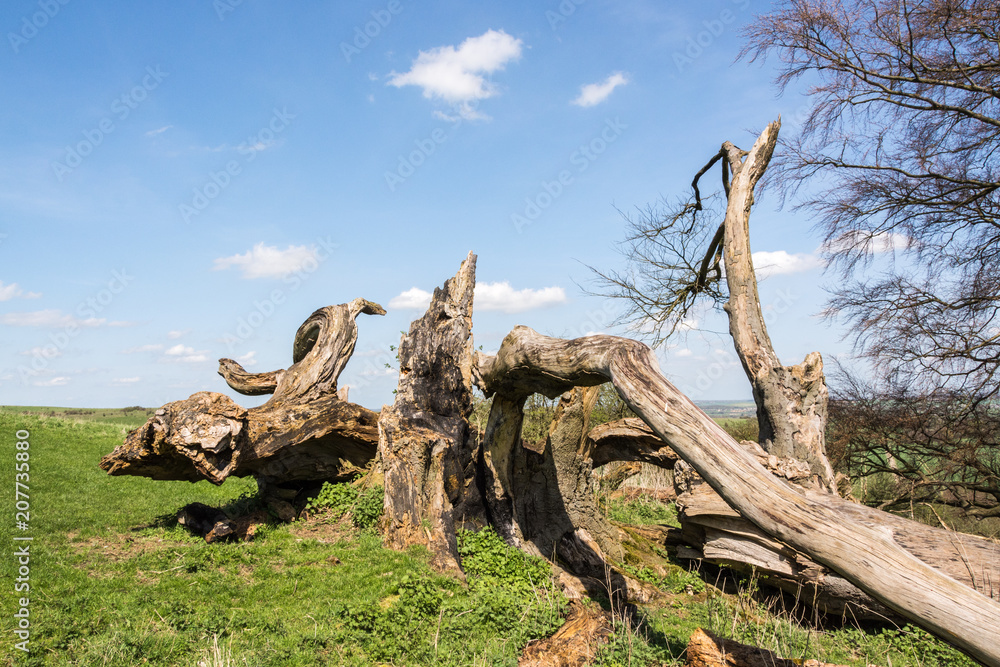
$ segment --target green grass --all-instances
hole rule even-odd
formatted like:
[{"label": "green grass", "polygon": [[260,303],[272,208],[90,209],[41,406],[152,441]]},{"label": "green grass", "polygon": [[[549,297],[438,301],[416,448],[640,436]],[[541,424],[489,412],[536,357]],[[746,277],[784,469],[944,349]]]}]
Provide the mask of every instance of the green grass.
[{"label": "green grass", "polygon": [[[12,649],[14,594],[4,591],[0,622],[0,665],[50,665],[274,665],[514,665],[526,641],[548,635],[558,627],[567,602],[551,582],[548,563],[509,548],[491,530],[460,534],[460,546],[468,577],[467,584],[433,573],[423,550],[386,550],[370,525],[376,515],[377,491],[331,486],[317,500],[310,523],[266,527],[252,542],[207,544],[175,523],[176,510],[192,501],[217,506],[247,502],[256,489],[252,480],[230,480],[221,486],[108,476],[96,465],[146,413],[96,410],[86,415],[50,408],[0,408],[0,479],[14,480],[15,432],[29,430],[31,525],[31,560],[31,654]],[[722,596],[692,573],[677,569],[661,576],[644,570],[633,574],[662,588],[664,596],[640,609],[638,624],[620,625],[597,663],[603,665],[680,665],[689,634],[699,627],[776,650],[788,658],[812,658],[860,666],[870,663],[900,667],[964,667],[971,662],[917,630],[819,632],[766,612],[749,581],[739,596]],[[674,522],[674,507],[642,498],[616,506],[615,518],[632,524]],[[4,582],[12,582],[13,493],[7,491],[2,504],[8,518],[0,523],[0,571]],[[351,521],[335,519],[338,513],[351,515]]]},{"label": "green grass", "polygon": [[[221,507],[256,491],[252,480],[229,480],[221,486],[107,476],[96,463],[122,440],[124,426],[113,421],[84,422],[27,414],[22,409],[0,411],[0,436],[8,445],[0,465],[4,479],[14,480],[13,438],[18,429],[29,430],[31,528],[22,534],[34,537],[31,548],[31,652],[26,656],[12,649],[14,596],[3,595],[1,664],[193,665],[223,654],[238,665],[374,664],[380,660],[401,664],[513,664],[525,642],[557,628],[563,601],[541,578],[537,595],[530,586],[505,595],[503,582],[467,587],[430,571],[426,552],[386,550],[372,531],[353,531],[346,537],[311,537],[296,526],[274,526],[250,543],[209,545],[177,526],[174,517],[179,507],[195,501]],[[12,545],[13,498],[7,493],[3,504],[9,519],[0,523],[0,544]],[[11,582],[16,563],[5,555],[0,560],[4,581]],[[528,629],[519,621],[530,606],[538,618]]]}]

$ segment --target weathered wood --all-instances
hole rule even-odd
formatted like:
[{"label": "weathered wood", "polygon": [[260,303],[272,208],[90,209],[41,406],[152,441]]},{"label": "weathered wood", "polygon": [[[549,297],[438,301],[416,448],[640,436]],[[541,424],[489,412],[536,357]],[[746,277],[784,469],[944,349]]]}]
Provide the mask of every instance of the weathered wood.
[{"label": "weathered wood", "polygon": [[586,606],[577,602],[573,602],[565,623],[549,638],[528,642],[518,662],[518,667],[582,667],[591,664],[601,646],[607,642],[613,631],[611,614],[591,606]]},{"label": "weathered wood", "polygon": [[725,168],[733,173],[727,189],[727,207],[724,222],[723,253],[729,297],[725,309],[729,317],[729,329],[735,348],[752,387],[760,430],[760,441],[766,451],[780,457],[790,457],[806,462],[822,485],[836,492],[836,479],[825,452],[825,427],[827,416],[828,394],[820,352],[811,352],[801,364],[786,367],[782,365],[775,352],[763,317],[750,244],[749,223],[754,187],[766,169],[777,141],[780,124],[780,120],[770,123],[747,154],[728,141],[721,148]]},{"label": "weathered wood", "polygon": [[608,336],[592,336],[569,341],[545,337],[526,327],[516,327],[506,338],[495,356],[480,355],[479,364],[486,392],[510,396],[525,396],[534,391],[553,397],[574,386],[592,386],[610,379],[627,405],[734,508],[770,536],[830,568],[886,606],[989,665],[1000,666],[1000,648],[994,638],[1000,635],[1000,604],[917,558],[895,541],[891,530],[844,518],[841,513],[770,474],[759,462],[663,377],[651,349],[635,341]]},{"label": "weathered wood", "polygon": [[688,667],[841,667],[827,663],[816,660],[793,660],[780,658],[774,653],[766,649],[746,645],[736,641],[718,637],[709,631],[699,628],[690,637],[686,654]]},{"label": "weathered wood", "polygon": [[419,544],[427,546],[433,555],[433,564],[440,570],[460,573],[455,532],[457,523],[463,518],[463,502],[476,490],[472,484],[473,440],[468,420],[472,410],[473,358],[472,317],[476,256],[470,253],[456,275],[435,291],[430,305],[424,316],[411,324],[409,331],[402,339],[398,351],[400,376],[393,405],[384,407],[379,418],[379,458],[385,487],[385,514],[383,529],[388,544],[396,548]]},{"label": "weathered wood", "polygon": [[[883,620],[897,616],[836,573],[771,537],[743,518],[682,462],[675,473],[678,514],[689,549],[685,558],[699,558],[754,573],[822,612],[862,620]],[[1000,591],[995,582],[1000,581],[1000,545],[993,541],[929,526],[826,494],[803,488],[802,493],[838,513],[844,522],[854,522],[891,531],[895,542],[919,559],[988,597],[998,599]],[[806,485],[811,472],[804,463],[767,454],[755,443],[745,441],[740,444],[774,475],[800,485]]]},{"label": "weathered wood", "polygon": [[232,359],[221,359],[219,372],[234,390],[250,395],[273,393],[272,399],[260,407],[245,409],[223,394],[205,391],[163,406],[143,426],[129,433],[123,444],[99,463],[110,475],[137,475],[160,479],[196,481],[204,479],[220,485],[228,476],[249,476],[285,482],[345,479],[364,468],[375,455],[378,441],[377,414],[363,407],[340,400],[336,382],[353,351],[357,338],[356,316],[362,313],[385,314],[381,307],[362,298],[350,303],[318,309],[298,329],[293,344],[293,365],[287,369],[257,374],[248,373]]},{"label": "weathered wood", "polygon": [[648,463],[669,469],[675,465],[678,459],[671,449],[663,447],[663,441],[639,418],[630,417],[599,425],[591,429],[587,436],[592,457],[592,466],[596,468],[614,461]]}]

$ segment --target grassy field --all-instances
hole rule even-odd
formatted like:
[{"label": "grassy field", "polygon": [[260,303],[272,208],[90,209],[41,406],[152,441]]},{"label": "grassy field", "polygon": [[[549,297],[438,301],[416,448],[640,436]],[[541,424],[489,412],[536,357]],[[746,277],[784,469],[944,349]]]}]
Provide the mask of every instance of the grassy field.
[{"label": "grassy field", "polygon": [[[0,479],[9,480],[3,503],[9,518],[0,523],[0,570],[3,576],[0,664],[13,665],[393,665],[514,665],[526,641],[551,634],[558,626],[567,602],[547,579],[548,565],[509,549],[491,532],[462,535],[462,549],[468,584],[433,574],[422,551],[397,552],[383,548],[379,537],[328,508],[310,520],[264,528],[251,543],[208,545],[176,524],[175,511],[189,502],[253,505],[255,486],[250,480],[231,480],[220,486],[106,476],[96,464],[148,415],[143,410],[60,410],[49,408],[0,408]],[[689,634],[698,626],[777,650],[789,658],[815,658],[844,664],[936,667],[973,664],[913,628],[821,632],[768,613],[750,581],[735,595],[724,595],[680,567],[667,578],[634,572],[662,588],[662,597],[639,611],[639,624],[620,628],[597,662],[602,665],[680,665]],[[12,538],[30,536],[30,653],[14,648],[19,596],[11,590],[17,569]],[[28,530],[14,530],[15,434],[28,430],[30,517]],[[611,517],[634,523],[673,522],[672,508],[643,500],[609,507]]]}]

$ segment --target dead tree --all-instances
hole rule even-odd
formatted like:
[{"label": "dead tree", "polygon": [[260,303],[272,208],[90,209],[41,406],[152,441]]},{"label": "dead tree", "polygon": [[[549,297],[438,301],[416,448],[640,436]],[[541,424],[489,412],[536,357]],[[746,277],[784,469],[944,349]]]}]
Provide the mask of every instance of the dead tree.
[{"label": "dead tree", "polygon": [[[496,357],[481,357],[479,363],[485,390],[498,396],[516,396],[535,391],[554,397],[569,388],[612,381],[625,402],[734,509],[768,535],[842,576],[885,606],[988,665],[1000,666],[1000,648],[994,639],[1000,635],[1000,604],[973,588],[958,582],[905,548],[905,526],[870,513],[857,514],[859,506],[828,493],[807,491],[779,480],[661,375],[653,351],[639,342],[608,336],[593,336],[569,341],[545,337],[526,327],[517,327],[506,337]],[[965,564],[985,579],[996,580],[996,558]],[[968,557],[962,545],[942,546],[954,561],[964,563]],[[997,554],[996,546],[981,540],[983,552]]]},{"label": "dead tree", "polygon": [[[665,215],[652,210],[634,223],[626,245],[632,272],[596,273],[614,297],[627,301],[627,318],[652,323],[656,344],[673,334],[697,302],[709,298],[722,305],[729,318],[729,331],[736,351],[752,387],[760,433],[759,441],[767,452],[780,457],[791,457],[808,463],[819,486],[836,491],[835,475],[825,453],[824,437],[828,395],[820,352],[811,352],[802,363],[791,366],[782,365],[772,345],[762,313],[750,243],[749,222],[755,186],[766,171],[777,140],[781,120],[770,123],[747,152],[726,141],[717,153],[701,168],[692,181],[692,200]],[[702,179],[717,163],[720,167],[725,203],[723,218],[718,224],[709,219],[700,188]]]},{"label": "dead tree", "polygon": [[[593,336],[569,341],[544,337],[525,327],[514,328],[495,356],[473,355],[471,328],[474,257],[469,257],[456,277],[436,292],[427,315],[412,325],[400,349],[401,379],[395,405],[384,408],[376,437],[374,414],[340,400],[335,382],[357,340],[354,319],[361,312],[381,313],[380,307],[362,300],[317,311],[296,333],[291,368],[252,376],[223,361],[224,376],[238,388],[254,391],[273,390],[275,395],[266,405],[248,411],[221,396],[204,393],[165,407],[101,463],[112,474],[141,474],[155,478],[223,480],[228,475],[251,474],[275,484],[314,480],[320,473],[337,479],[367,463],[377,448],[386,491],[386,540],[398,546],[419,542],[428,545],[439,568],[456,568],[454,533],[461,525],[491,524],[512,543],[549,558],[586,579],[600,567],[612,581],[614,592],[641,601],[646,590],[614,567],[639,556],[627,530],[601,518],[587,486],[599,439],[588,437],[588,409],[598,385],[610,380],[621,397],[668,449],[685,461],[735,510],[776,543],[789,547],[845,579],[891,610],[919,624],[987,664],[1000,667],[1000,605],[979,591],[997,578],[1000,550],[986,541],[945,539],[934,543],[935,556],[921,550],[910,536],[909,522],[872,513],[832,495],[795,487],[772,474],[660,374],[653,352],[642,343],[612,336]],[[523,401],[534,392],[562,400],[542,451],[527,449],[520,441]],[[494,399],[485,440],[477,451],[468,426],[473,382]],[[643,443],[603,450],[607,460],[666,459],[653,449],[646,432]],[[934,566],[942,560],[969,567],[975,589]]]},{"label": "dead tree", "polygon": [[247,395],[274,394],[264,405],[246,410],[221,393],[199,392],[189,398],[162,406],[143,426],[129,433],[123,444],[101,460],[100,467],[112,475],[138,475],[155,479],[197,481],[204,479],[219,485],[229,476],[255,476],[262,485],[293,485],[311,481],[345,480],[363,470],[375,455],[378,442],[377,414],[363,407],[340,399],[336,381],[354,350],[358,334],[355,319],[360,313],[382,315],[386,313],[379,305],[360,298],[349,303],[322,308],[313,313],[300,327],[295,335],[292,353],[293,364],[288,369],[256,374],[247,373],[235,360],[221,359],[219,373],[234,390]]}]

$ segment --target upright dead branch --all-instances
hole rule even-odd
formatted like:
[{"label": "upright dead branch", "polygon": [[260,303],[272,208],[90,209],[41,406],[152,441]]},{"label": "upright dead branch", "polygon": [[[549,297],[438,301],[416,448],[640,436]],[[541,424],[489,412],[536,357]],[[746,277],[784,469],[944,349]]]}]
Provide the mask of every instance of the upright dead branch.
[{"label": "upright dead branch", "polygon": [[423,317],[413,322],[399,345],[400,377],[393,405],[384,407],[379,418],[379,457],[385,484],[385,508],[384,531],[388,543],[396,549],[419,543],[428,547],[438,569],[460,573],[455,530],[463,515],[463,503],[470,507],[468,514],[476,514],[475,502],[466,503],[468,493],[475,495],[472,442],[468,418],[472,411],[473,356],[472,317],[476,256],[470,253],[456,275],[435,291],[429,308]]},{"label": "upright dead branch", "polygon": [[811,352],[802,363],[794,366],[783,366],[774,351],[763,316],[750,246],[749,218],[754,199],[753,190],[766,169],[772,155],[780,126],[780,120],[770,123],[747,154],[726,141],[721,150],[732,177],[727,189],[728,201],[724,223],[724,253],[729,298],[724,308],[729,316],[731,338],[753,389],[760,429],[759,441],[766,451],[780,457],[796,458],[807,463],[820,483],[831,490],[836,491],[835,476],[826,455],[824,434],[827,416],[828,394],[820,352]]}]

